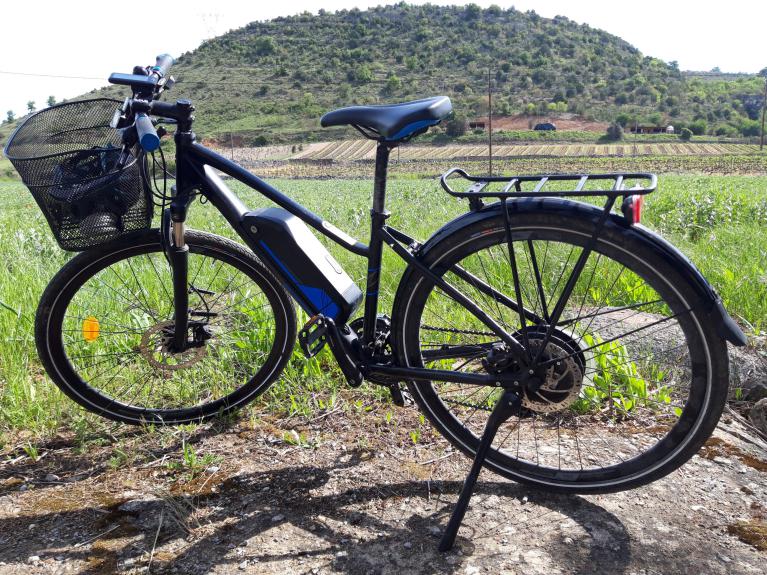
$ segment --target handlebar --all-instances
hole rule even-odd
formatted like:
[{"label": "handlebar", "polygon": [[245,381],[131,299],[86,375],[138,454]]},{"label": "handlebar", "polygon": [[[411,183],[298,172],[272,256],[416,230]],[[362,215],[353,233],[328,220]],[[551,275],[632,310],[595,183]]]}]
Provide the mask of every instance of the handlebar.
[{"label": "handlebar", "polygon": [[[135,126],[139,143],[143,150],[148,153],[155,152],[160,146],[160,139],[150,117],[145,113],[141,112],[136,114]],[[151,69],[150,76],[156,76],[159,81],[167,77],[170,70],[175,61],[172,56],[166,53],[157,56],[155,65]],[[160,85],[160,90],[155,90],[155,97],[158,97],[164,83]]]},{"label": "handlebar", "polygon": [[134,74],[112,74],[109,79],[110,83],[130,86],[134,96],[127,100],[124,105],[120,116],[115,118],[114,127],[127,129],[123,136],[123,147],[129,147],[137,142],[145,152],[152,153],[160,147],[160,139],[149,115],[154,112],[152,104],[161,104],[157,100],[164,89],[169,89],[173,84],[173,78],[168,75],[171,68],[175,61],[169,54],[162,54],[157,56],[155,66],[139,67],[134,68]]}]

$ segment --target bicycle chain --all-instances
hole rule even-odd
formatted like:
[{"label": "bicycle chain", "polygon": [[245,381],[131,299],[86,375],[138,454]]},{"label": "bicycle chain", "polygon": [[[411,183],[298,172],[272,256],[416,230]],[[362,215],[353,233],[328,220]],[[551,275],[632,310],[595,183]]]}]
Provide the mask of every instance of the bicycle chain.
[{"label": "bicycle chain", "polygon": [[422,325],[420,329],[431,331],[437,331],[451,333],[456,333],[472,335],[487,336],[493,336],[497,337],[495,333],[489,332],[484,332],[469,330],[461,330],[454,328],[440,328],[426,325]]},{"label": "bicycle chain", "polygon": [[463,402],[458,400],[454,400],[445,398],[443,401],[444,402],[452,403],[453,404],[471,408],[479,409],[487,411],[492,411],[492,408],[485,406],[487,405],[482,405],[469,402]]},{"label": "bicycle chain", "polygon": [[[483,332],[471,330],[461,330],[454,328],[442,328],[425,325],[421,325],[421,329],[425,330],[461,334],[483,336],[495,336],[495,334],[490,332]],[[492,411],[493,410],[485,405],[444,398],[443,401],[460,406],[488,411]]]}]

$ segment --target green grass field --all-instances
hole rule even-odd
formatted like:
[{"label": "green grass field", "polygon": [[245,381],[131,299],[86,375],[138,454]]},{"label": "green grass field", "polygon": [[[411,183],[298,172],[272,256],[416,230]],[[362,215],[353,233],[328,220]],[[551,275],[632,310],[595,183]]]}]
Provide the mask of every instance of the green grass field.
[{"label": "green grass field", "polygon": [[[767,244],[763,230],[767,222],[767,176],[723,176],[661,175],[659,190],[648,198],[643,222],[681,248],[719,291],[732,315],[750,331],[763,331],[767,317]],[[0,256],[6,269],[0,277],[0,325],[4,342],[0,349],[0,429],[12,434],[24,429],[42,436],[62,427],[76,429],[88,420],[82,411],[55,389],[46,377],[36,357],[32,327],[36,304],[46,284],[71,255],[58,249],[43,217],[26,189],[19,182],[0,183]],[[276,180],[279,188],[359,239],[367,241],[371,180]],[[444,223],[467,210],[466,203],[445,195],[433,179],[399,179],[391,180],[388,206],[392,213],[391,224],[425,240]],[[343,383],[329,355],[325,352],[310,362],[296,353],[279,383],[275,385],[266,400],[277,411],[309,413],[321,403],[326,404]],[[207,205],[193,205],[190,226],[233,237],[224,220]],[[382,286],[383,312],[389,309],[403,265],[390,251],[384,258],[385,279]],[[358,284],[363,284],[366,262],[331,245],[327,246]],[[268,204],[254,193],[235,185],[246,204],[254,208]],[[378,389],[370,393],[385,397]]]}]

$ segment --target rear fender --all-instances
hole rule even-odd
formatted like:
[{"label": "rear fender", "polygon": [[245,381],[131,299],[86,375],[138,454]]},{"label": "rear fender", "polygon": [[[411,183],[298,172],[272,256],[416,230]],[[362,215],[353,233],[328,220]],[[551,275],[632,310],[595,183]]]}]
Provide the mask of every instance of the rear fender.
[{"label": "rear fender", "polygon": [[[656,233],[639,224],[629,226],[621,215],[611,214],[605,225],[628,229],[634,240],[643,244],[684,276],[694,288],[702,310],[709,315],[717,331],[717,335],[736,346],[744,346],[747,342],[746,336],[726,311],[720,297],[691,261],[674,246]],[[512,219],[530,214],[543,212],[574,218],[586,219],[596,224],[602,212],[600,208],[587,204],[563,199],[546,197],[548,198],[524,198],[508,202],[509,212]],[[501,202],[486,206],[478,211],[467,213],[451,221],[438,230],[422,245],[417,256],[428,264],[429,260],[429,253],[437,244],[448,236],[464,228],[475,225],[486,220],[498,218],[501,213]],[[408,267],[399,286],[406,285],[406,275],[417,271]],[[398,290],[397,298],[401,297]]]}]

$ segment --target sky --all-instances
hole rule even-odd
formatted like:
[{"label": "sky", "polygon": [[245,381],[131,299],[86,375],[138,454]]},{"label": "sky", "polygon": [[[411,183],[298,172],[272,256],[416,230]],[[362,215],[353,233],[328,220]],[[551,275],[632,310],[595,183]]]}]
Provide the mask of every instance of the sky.
[{"label": "sky", "polygon": [[[57,100],[78,95],[105,84],[110,72],[130,72],[133,66],[153,63],[155,55],[166,52],[177,55],[194,49],[204,40],[243,26],[250,22],[308,11],[315,13],[321,8],[330,11],[354,7],[363,8],[395,2],[383,0],[327,0],[320,2],[285,0],[274,2],[239,0],[200,0],[141,2],[113,2],[80,0],[24,2],[17,0],[4,0],[2,10],[3,29],[0,55],[0,119],[4,119],[8,109],[19,115],[26,112],[28,100],[34,100],[40,109],[52,94]],[[760,0],[730,0],[724,3],[682,0],[645,0],[641,2],[623,2],[596,0],[516,0],[511,2],[474,0],[479,5],[513,6],[520,10],[534,10],[545,18],[560,15],[607,31],[628,41],[645,54],[667,61],[677,61],[682,70],[708,70],[717,67],[726,72],[757,72],[767,66],[767,46],[764,42],[767,2]],[[10,75],[1,72],[88,77],[79,79]],[[432,4],[462,4],[466,2],[437,2]]]}]

